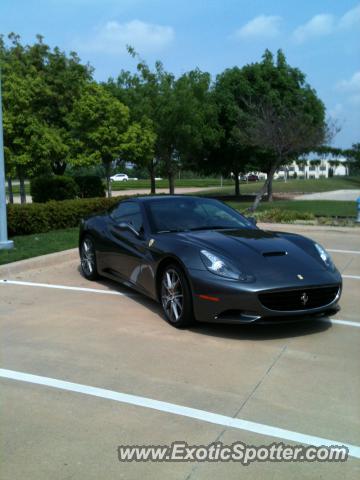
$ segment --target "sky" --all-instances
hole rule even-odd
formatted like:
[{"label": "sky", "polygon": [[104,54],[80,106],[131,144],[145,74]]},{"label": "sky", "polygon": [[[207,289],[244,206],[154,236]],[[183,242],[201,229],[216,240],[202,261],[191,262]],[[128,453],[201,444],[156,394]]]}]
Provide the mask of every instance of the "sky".
[{"label": "sky", "polygon": [[102,80],[117,76],[121,69],[135,70],[135,62],[126,51],[126,45],[130,44],[150,65],[158,59],[162,61],[166,69],[178,75],[196,67],[215,76],[226,68],[259,61],[266,47],[275,53],[278,48],[283,49],[290,65],[300,68],[325,104],[328,117],[336,119],[342,129],[333,141],[334,146],[349,148],[352,143],[360,142],[360,2],[355,0],[270,0],[36,0],[0,0],[0,33],[6,35],[12,31],[20,35],[24,43],[32,43],[38,33],[44,36],[44,41],[53,47],[58,46],[67,52],[76,51],[83,62],[89,62],[95,69],[95,79]]}]

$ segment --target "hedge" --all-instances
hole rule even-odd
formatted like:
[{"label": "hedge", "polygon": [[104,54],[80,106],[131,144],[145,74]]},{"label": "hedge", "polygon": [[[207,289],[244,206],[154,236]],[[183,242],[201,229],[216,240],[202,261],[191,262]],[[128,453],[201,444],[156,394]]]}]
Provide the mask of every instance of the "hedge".
[{"label": "hedge", "polygon": [[105,197],[105,187],[102,180],[99,176],[93,175],[81,175],[73,177],[79,189],[79,194],[80,198]]},{"label": "hedge", "polygon": [[11,204],[7,205],[8,233],[9,237],[17,235],[24,235],[38,233],[42,233],[54,230],[74,227],[78,226],[81,218],[90,214],[104,211],[129,196],[120,196],[122,197],[104,198],[98,198],[56,201],[51,201],[46,203],[16,204]]},{"label": "hedge", "polygon": [[30,191],[33,201],[44,203],[52,200],[59,201],[71,199],[75,199],[79,194],[79,188],[76,182],[72,177],[55,175],[51,176],[43,175],[32,179],[30,183]]}]

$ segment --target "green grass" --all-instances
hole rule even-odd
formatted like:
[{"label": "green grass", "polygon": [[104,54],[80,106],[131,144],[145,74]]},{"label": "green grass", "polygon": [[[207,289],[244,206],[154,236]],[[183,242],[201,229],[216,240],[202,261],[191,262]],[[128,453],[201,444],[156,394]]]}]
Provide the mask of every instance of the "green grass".
[{"label": "green grass", "polygon": [[[305,180],[301,179],[289,180],[285,183],[284,180],[275,180],[273,184],[275,193],[312,193],[323,192],[342,189],[360,189],[360,177],[333,177],[325,179],[309,179]],[[214,187],[214,193],[221,193],[226,194],[233,193],[234,189],[234,181],[230,179],[223,179],[223,184],[224,188],[220,189],[220,178],[198,178],[196,179],[176,179],[175,183],[176,187],[189,187],[197,188]],[[115,191],[134,189],[146,189],[150,190],[150,180],[142,180],[134,181],[130,180],[126,182],[112,182],[112,189]],[[245,194],[256,193],[261,187],[263,182],[255,182],[251,183],[241,182],[241,193]],[[157,188],[168,188],[168,179],[163,179],[156,182]],[[19,186],[14,184],[13,189],[14,195],[19,195]],[[26,194],[30,195],[30,186],[26,183]]]},{"label": "green grass", "polygon": [[[327,191],[347,189],[360,189],[360,177],[331,177],[333,178],[321,179],[309,179],[305,180],[301,179],[288,180],[286,183],[284,180],[274,180],[273,185],[273,189],[274,193],[290,193],[294,194],[326,192]],[[263,182],[256,182],[247,184],[245,183],[240,185],[240,193],[245,194],[257,193],[263,184]],[[234,193],[234,187],[228,187],[228,186],[222,189],[216,189],[206,192],[206,194],[213,193],[228,195]]]},{"label": "green grass", "polygon": [[[220,189],[221,182],[220,178],[197,178],[195,179],[176,179],[175,182],[176,187],[197,187],[201,188],[210,187],[219,187]],[[112,189],[114,190],[143,189],[150,189],[150,180],[140,180],[136,181],[130,180],[126,182],[112,182]],[[169,184],[167,179],[156,180],[156,188],[168,188]],[[231,186],[235,183],[230,179],[223,179],[223,185]]]},{"label": "green grass", "polygon": [[[288,180],[286,183],[284,180],[275,180],[273,184],[275,193],[312,193],[343,189],[360,189],[360,177],[334,177],[323,179],[309,179],[305,180],[301,179]],[[220,190],[220,179],[214,178],[210,179],[190,179],[176,180],[175,187],[219,187],[219,192],[228,193],[232,193],[234,189],[234,181],[230,179],[223,179],[224,188]],[[144,180],[132,181],[130,180],[126,182],[114,182],[112,185],[113,190],[142,189],[150,189],[150,180]],[[241,182],[241,192],[245,194],[256,193],[261,187],[264,182],[250,182],[252,183]],[[168,183],[167,178],[156,182],[157,188],[168,188]]]},{"label": "green grass", "polygon": [[77,228],[72,228],[31,235],[13,237],[14,244],[14,248],[10,250],[0,250],[0,264],[3,264],[25,259],[72,248],[77,247],[79,229]]},{"label": "green grass", "polygon": [[[277,209],[289,210],[293,211],[311,213],[316,216],[327,217],[356,217],[356,209],[355,202],[347,201],[337,201],[315,200],[317,201],[305,200],[291,200],[288,201],[261,202],[258,211],[263,211],[276,208]],[[243,212],[253,203],[249,202],[243,202],[229,201],[228,204],[232,207],[242,212]]]}]

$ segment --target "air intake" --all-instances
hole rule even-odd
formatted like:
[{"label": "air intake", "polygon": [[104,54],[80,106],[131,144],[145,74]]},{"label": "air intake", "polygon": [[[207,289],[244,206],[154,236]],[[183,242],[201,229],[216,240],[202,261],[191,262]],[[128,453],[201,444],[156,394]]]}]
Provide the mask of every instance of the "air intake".
[{"label": "air intake", "polygon": [[263,256],[266,257],[280,256],[284,256],[288,254],[288,252],[286,251],[271,251],[269,252],[263,252]]}]

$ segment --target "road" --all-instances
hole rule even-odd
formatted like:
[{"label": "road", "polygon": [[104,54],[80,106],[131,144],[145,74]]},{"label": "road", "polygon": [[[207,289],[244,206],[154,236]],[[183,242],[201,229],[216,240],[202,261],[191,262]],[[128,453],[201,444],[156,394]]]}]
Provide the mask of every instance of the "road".
[{"label": "road", "polygon": [[[321,321],[279,326],[228,326],[201,324],[187,330],[176,330],[165,322],[157,304],[123,287],[106,280],[88,282],[80,274],[77,254],[74,250],[0,267],[0,279],[10,280],[15,283],[0,283],[1,353],[1,368],[10,371],[10,379],[0,370],[1,429],[0,442],[2,480],[25,478],[29,480],[68,479],[207,479],[211,478],[248,479],[360,478],[360,459],[352,457],[345,463],[254,463],[247,467],[232,462],[120,463],[117,457],[117,446],[126,444],[167,445],[177,440],[204,445],[219,440],[226,444],[240,441],[255,445],[269,445],[275,441],[293,444],[305,439],[330,439],[336,444],[360,445],[360,354],[359,350],[360,332],[359,294],[360,290],[360,237],[358,229],[270,225],[272,229],[287,230],[311,236],[332,251],[333,258],[344,276],[344,290],[337,322]],[[273,427],[280,429],[280,437],[273,436]],[[215,414],[223,415],[215,423],[211,423]],[[65,390],[61,381],[71,382]],[[234,426],[223,425],[232,419]],[[184,412],[184,406],[194,410]],[[290,432],[295,440],[289,441]],[[202,411],[200,419],[195,413]]]}]

